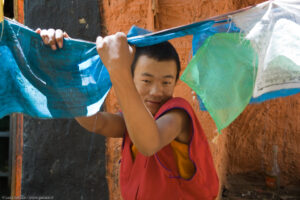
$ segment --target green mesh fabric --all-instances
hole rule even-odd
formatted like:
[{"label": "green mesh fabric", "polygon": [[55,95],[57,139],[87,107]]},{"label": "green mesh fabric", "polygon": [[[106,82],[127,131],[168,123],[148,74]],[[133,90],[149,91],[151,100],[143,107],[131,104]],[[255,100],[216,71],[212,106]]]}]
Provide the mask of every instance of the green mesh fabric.
[{"label": "green mesh fabric", "polygon": [[219,131],[227,126],[236,119],[241,112],[245,109],[251,98],[254,86],[257,64],[257,56],[255,52],[252,48],[249,41],[245,39],[241,33],[219,33],[207,39],[194,56],[182,75],[181,80],[188,84],[199,96],[202,100],[205,106],[215,122]]}]

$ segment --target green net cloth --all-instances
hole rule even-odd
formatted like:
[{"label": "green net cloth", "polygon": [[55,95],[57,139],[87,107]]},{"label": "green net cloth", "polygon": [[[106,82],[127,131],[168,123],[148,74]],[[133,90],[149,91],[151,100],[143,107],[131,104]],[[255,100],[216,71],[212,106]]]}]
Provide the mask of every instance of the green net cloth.
[{"label": "green net cloth", "polygon": [[181,80],[188,84],[199,96],[202,100],[205,106],[215,122],[219,131],[227,126],[236,119],[241,112],[245,109],[251,98],[254,86],[257,66],[257,56],[255,52],[252,48],[249,41],[245,39],[241,33],[219,33],[207,39],[194,56],[182,75]]}]

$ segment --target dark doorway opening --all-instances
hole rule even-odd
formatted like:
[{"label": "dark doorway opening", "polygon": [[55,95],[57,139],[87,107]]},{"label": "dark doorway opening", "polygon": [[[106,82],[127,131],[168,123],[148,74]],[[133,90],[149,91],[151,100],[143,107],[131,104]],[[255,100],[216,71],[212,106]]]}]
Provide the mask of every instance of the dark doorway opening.
[{"label": "dark doorway opening", "polygon": [[14,0],[5,0],[4,5],[4,15],[7,17],[12,19],[13,17],[14,19],[14,3],[13,5]]},{"label": "dark doorway opening", "polygon": [[9,135],[10,137],[9,128],[9,120],[10,122],[9,116],[3,117],[5,118],[0,119],[0,194],[5,196],[9,196],[10,194],[10,181],[9,175],[10,177],[10,173],[9,167],[10,169],[9,161],[10,161],[9,157],[10,145],[9,146],[10,142]]},{"label": "dark doorway opening", "polygon": [[[6,116],[0,119],[0,195],[3,196],[10,196],[11,190],[10,182],[11,178],[10,179],[11,173],[10,166],[11,159],[9,158],[11,149],[10,144],[10,116]],[[4,16],[10,18],[14,18],[14,0],[5,0],[4,5]]]}]

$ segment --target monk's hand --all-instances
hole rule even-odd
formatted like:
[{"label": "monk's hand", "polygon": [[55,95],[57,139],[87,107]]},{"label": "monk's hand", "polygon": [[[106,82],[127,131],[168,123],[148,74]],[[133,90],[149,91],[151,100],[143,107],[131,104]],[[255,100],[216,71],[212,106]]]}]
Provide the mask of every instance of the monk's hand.
[{"label": "monk's hand", "polygon": [[127,39],[126,35],[124,33],[118,32],[119,33],[102,38],[101,36],[97,37],[96,44],[98,53],[104,65],[107,69],[111,75],[114,74],[119,74],[131,72],[131,65],[133,61],[135,52],[135,47],[129,45]]},{"label": "monk's hand", "polygon": [[41,37],[44,43],[44,44],[49,45],[53,49],[51,50],[56,50],[58,46],[58,48],[62,48],[63,46],[63,39],[65,38],[69,38],[68,34],[59,29],[55,30],[56,29],[45,29],[41,30],[39,27],[35,32],[39,34],[40,34]]}]

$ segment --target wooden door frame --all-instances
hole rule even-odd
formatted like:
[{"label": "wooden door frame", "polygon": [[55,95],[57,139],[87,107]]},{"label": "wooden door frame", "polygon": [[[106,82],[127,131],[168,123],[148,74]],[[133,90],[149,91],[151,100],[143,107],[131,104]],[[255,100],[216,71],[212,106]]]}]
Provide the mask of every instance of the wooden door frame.
[{"label": "wooden door frame", "polygon": [[11,151],[10,155],[11,161],[11,172],[11,176],[10,180],[11,184],[11,199],[15,200],[16,199],[20,199],[21,195],[21,191],[22,169],[23,147],[23,114],[11,114],[10,117],[10,132],[11,136],[10,137]]},{"label": "wooden door frame", "polygon": [[[17,114],[11,114],[10,117],[10,143],[11,147],[10,156],[11,161],[10,164],[11,165],[10,170],[10,176],[9,180],[11,184],[11,199],[16,200],[21,198],[21,192],[22,170],[23,148],[23,114],[19,114],[15,113]],[[24,0],[14,0],[14,19],[21,23],[24,23]]]}]

